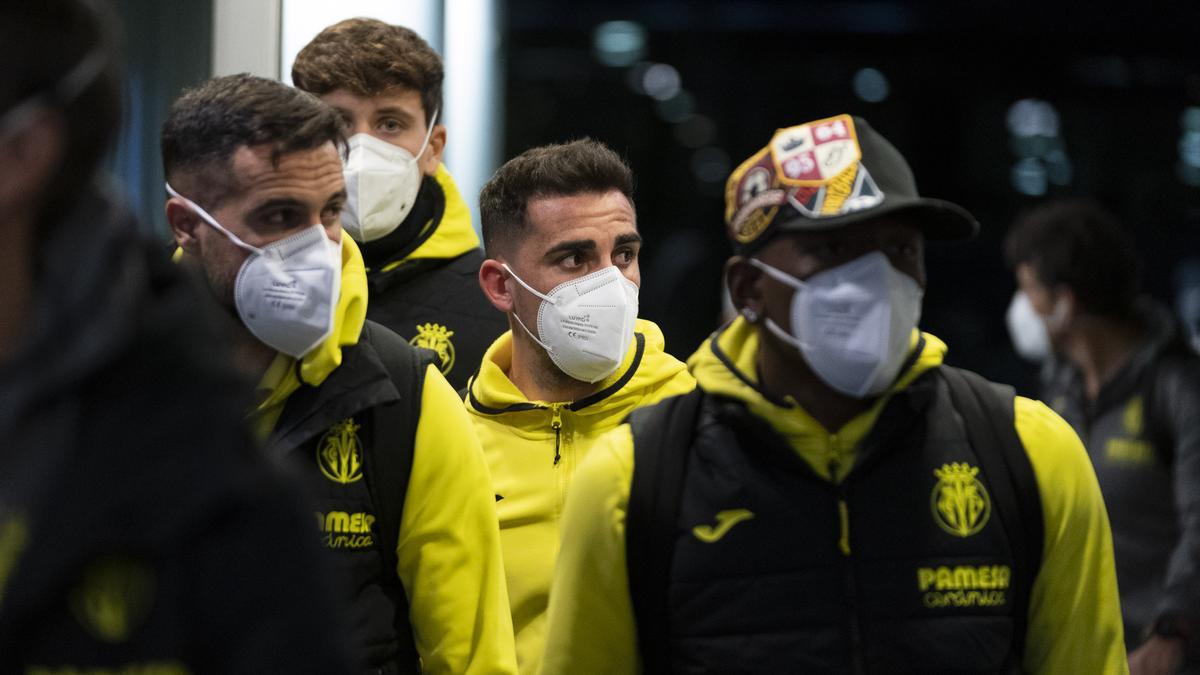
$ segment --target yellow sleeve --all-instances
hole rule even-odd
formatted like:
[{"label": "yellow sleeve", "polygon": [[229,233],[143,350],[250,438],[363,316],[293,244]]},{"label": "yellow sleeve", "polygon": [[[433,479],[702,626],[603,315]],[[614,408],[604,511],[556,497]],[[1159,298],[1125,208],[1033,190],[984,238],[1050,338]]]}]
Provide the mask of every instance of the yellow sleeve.
[{"label": "yellow sleeve", "polygon": [[1128,673],[1109,523],[1093,468],[1083,445],[1066,422],[1040,402],[1018,397],[1015,403],[1016,428],[1029,456],[1041,497],[1045,529],[1042,566],[1032,588],[1024,665],[1026,672],[1037,674],[1068,673],[1123,674]]},{"label": "yellow sleeve", "polygon": [[425,377],[410,480],[400,525],[397,570],[407,595],[416,645],[426,673],[516,673],[515,647],[500,548],[498,526],[491,480],[482,451],[462,402],[435,366],[430,365]]},{"label": "yellow sleeve", "polygon": [[636,634],[626,572],[624,529],[633,464],[632,436],[628,425],[624,424],[602,436],[577,471],[566,503],[562,521],[561,542],[549,603],[549,629],[541,672],[547,674],[634,673],[639,671]]}]

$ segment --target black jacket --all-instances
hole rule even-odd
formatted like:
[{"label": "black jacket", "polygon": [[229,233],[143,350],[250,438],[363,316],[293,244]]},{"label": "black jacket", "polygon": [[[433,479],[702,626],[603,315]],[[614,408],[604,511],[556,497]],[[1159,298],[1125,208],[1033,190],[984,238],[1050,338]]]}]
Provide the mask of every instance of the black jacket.
[{"label": "black jacket", "polygon": [[396,570],[396,545],[411,466],[424,377],[432,356],[409,346],[391,331],[368,320],[356,344],[343,348],[341,364],[317,387],[304,386],[290,396],[265,448],[268,455],[292,468],[309,487],[309,496],[333,572],[331,580],[346,603],[343,623],[351,631],[359,668],[375,672],[419,672],[419,660],[409,619],[409,605]]},{"label": "black jacket", "polygon": [[[885,405],[848,478],[836,485],[815,474],[785,441],[738,401],[692,392],[691,412],[669,412],[686,404],[682,397],[633,413],[635,456],[627,525],[627,564],[646,672],[711,673],[753,672],[860,673],[966,672],[1005,673],[1020,670],[1032,575],[1040,562],[1041,512],[1031,467],[1012,426],[1013,393],[945,366],[919,378]],[[691,528],[711,520],[738,517],[739,527]],[[666,578],[646,579],[647,568]],[[678,503],[674,515],[663,499]]]},{"label": "black jacket", "polygon": [[1111,521],[1118,581],[1127,643],[1140,644],[1146,630],[1160,617],[1173,614],[1188,614],[1193,625],[1200,626],[1200,358],[1181,340],[1167,311],[1146,301],[1138,317],[1147,337],[1129,361],[1103,386],[1094,402],[1087,399],[1079,371],[1066,361],[1055,361],[1048,366],[1043,398],[1076,429],[1091,456]]},{"label": "black jacket", "polygon": [[439,171],[439,178],[425,177],[414,208],[397,230],[382,239],[361,246],[368,269],[369,297],[368,318],[394,331],[413,345],[430,349],[438,354],[442,372],[455,389],[461,389],[479,366],[486,350],[499,335],[508,329],[506,316],[491,305],[479,287],[478,272],[484,257],[477,245],[464,249],[455,248],[445,257],[409,257],[429,241],[456,233],[465,234],[471,227],[469,215],[448,174]]},{"label": "black jacket", "polygon": [[40,668],[77,670],[143,668],[144,672],[331,673],[346,672],[343,644],[332,616],[333,603],[323,585],[324,571],[311,537],[311,516],[301,511],[299,498],[257,455],[241,420],[249,387],[231,375],[206,316],[210,301],[159,250],[136,239],[129,221],[104,198],[91,194],[41,241],[35,283],[35,312],[24,347],[0,369],[0,554],[0,674]]}]

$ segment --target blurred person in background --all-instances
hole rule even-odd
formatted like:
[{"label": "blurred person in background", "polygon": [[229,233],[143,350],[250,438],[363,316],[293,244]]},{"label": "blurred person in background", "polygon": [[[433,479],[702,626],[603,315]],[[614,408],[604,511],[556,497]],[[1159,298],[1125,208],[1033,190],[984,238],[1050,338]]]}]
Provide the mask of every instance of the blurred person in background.
[{"label": "blurred person in background", "polygon": [[597,443],[577,475],[565,507],[543,673],[609,672],[1122,673],[1126,670],[1109,528],[1099,490],[1086,453],[1070,427],[1044,405],[942,362],[947,345],[917,328],[926,285],[925,240],[970,238],[979,226],[970,214],[952,203],[920,197],[905,157],[861,118],[842,115],[781,129],[728,177],[725,221],[736,252],[725,268],[737,318],[704,343],[688,361],[697,390],[640,410]]},{"label": "blurred person in background", "polygon": [[343,124],[337,112],[314,96],[274,81],[243,74],[212,79],[186,92],[173,105],[162,131],[162,152],[168,195],[165,212],[185,264],[200,273],[225,312],[229,335],[244,368],[260,380],[250,417],[268,456],[293,469],[309,486],[322,542],[335,569],[329,578],[348,606],[343,625],[351,632],[359,667],[370,672],[513,673],[515,664],[496,519],[486,464],[461,402],[427,352],[415,348],[388,329],[367,319],[367,280],[358,246],[342,232],[340,218],[347,194],[342,170]]},{"label": "blurred person in background", "polygon": [[478,288],[477,273],[483,258],[468,207],[441,161],[447,141],[442,95],[444,73],[440,56],[413,30],[372,19],[348,19],[326,28],[298,53],[291,73],[296,87],[316,95],[339,111],[350,144],[344,168],[347,196],[341,225],[359,244],[366,263],[369,293],[368,317],[397,332],[411,343],[437,352],[441,371],[455,388],[464,387],[489,344],[507,328],[504,315],[492,308]]},{"label": "blurred person in background", "polygon": [[8,0],[0,5],[0,132],[0,229],[3,233],[0,305],[0,658],[0,673],[348,673],[317,548],[310,540],[311,516],[302,510],[299,496],[259,459],[241,418],[249,387],[234,375],[219,337],[204,319],[218,311],[151,243],[140,240],[130,216],[103,184],[98,167],[120,124],[118,57],[108,8],[76,0]]},{"label": "blurred person in background", "polygon": [[1093,462],[1111,519],[1125,633],[1133,673],[1173,673],[1186,660],[1191,673],[1200,665],[1200,400],[1200,358],[1191,352],[1168,308],[1139,293],[1139,264],[1132,240],[1114,217],[1091,201],[1067,200],[1041,205],[1016,221],[1006,239],[1006,255],[1019,285],[1008,315],[1015,347],[1029,359],[1045,359],[1043,398],[1072,425],[1083,441]]},{"label": "blurred person in background", "polygon": [[486,454],[493,478],[520,672],[536,674],[544,646],[548,597],[558,545],[561,510],[575,470],[601,433],[613,428],[634,408],[690,390],[695,384],[682,362],[664,352],[664,338],[656,324],[638,318],[641,242],[633,200],[632,172],[617,154],[597,141],[588,139],[534,148],[505,163],[482,188],[480,209],[487,255],[478,282],[493,305],[510,317],[511,330],[500,336],[487,351],[468,389],[467,405]]}]

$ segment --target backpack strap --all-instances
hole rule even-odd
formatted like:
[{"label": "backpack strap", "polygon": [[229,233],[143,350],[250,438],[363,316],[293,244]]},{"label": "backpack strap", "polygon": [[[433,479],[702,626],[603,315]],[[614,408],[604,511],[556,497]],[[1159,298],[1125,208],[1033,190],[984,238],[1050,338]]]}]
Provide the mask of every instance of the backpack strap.
[{"label": "backpack strap", "polygon": [[412,466],[416,430],[420,415],[420,407],[426,369],[435,357],[432,352],[412,347],[394,333],[368,322],[364,331],[382,362],[399,394],[399,400],[372,408],[373,434],[365,475],[376,512],[377,544],[390,575],[385,575],[385,580],[398,582],[395,572],[398,562],[396,550],[398,543],[400,523]]},{"label": "backpack strap", "polygon": [[634,445],[634,466],[626,519],[626,561],[630,591],[644,673],[669,673],[668,585],[682,488],[697,418],[704,396],[698,387],[689,393],[666,399],[653,406],[634,411],[627,419],[631,427]]},{"label": "backpack strap", "polygon": [[938,370],[947,384],[954,407],[962,417],[968,440],[978,456],[995,506],[994,513],[999,517],[1010,544],[1014,559],[1012,604],[1014,624],[1014,654],[1019,660],[1024,654],[1031,590],[1042,561],[1044,534],[1044,524],[1040,494],[1031,463],[1015,428],[1015,391],[1009,386],[992,383],[974,373],[942,365]]}]

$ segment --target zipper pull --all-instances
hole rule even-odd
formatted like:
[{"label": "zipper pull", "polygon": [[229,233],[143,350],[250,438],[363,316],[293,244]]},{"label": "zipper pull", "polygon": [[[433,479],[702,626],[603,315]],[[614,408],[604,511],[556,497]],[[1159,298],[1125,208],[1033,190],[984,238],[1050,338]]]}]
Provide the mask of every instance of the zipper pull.
[{"label": "zipper pull", "polygon": [[848,505],[845,498],[845,488],[838,479],[837,474],[839,464],[837,456],[830,458],[828,465],[830,480],[837,485],[837,502],[840,534],[838,542],[838,549],[844,557],[849,557],[851,553],[849,534],[849,520]]},{"label": "zipper pull", "polygon": [[554,466],[558,465],[561,459],[560,449],[561,431],[562,424],[561,415],[561,406],[556,404],[551,407],[552,414],[551,427],[555,433],[555,453],[553,462]]},{"label": "zipper pull", "polygon": [[840,526],[840,535],[838,543],[839,549],[843,556],[849,557],[851,554],[849,535],[849,521],[848,506],[843,496],[839,496],[838,503],[838,507]]}]

